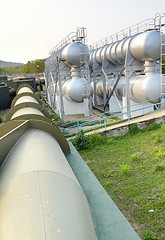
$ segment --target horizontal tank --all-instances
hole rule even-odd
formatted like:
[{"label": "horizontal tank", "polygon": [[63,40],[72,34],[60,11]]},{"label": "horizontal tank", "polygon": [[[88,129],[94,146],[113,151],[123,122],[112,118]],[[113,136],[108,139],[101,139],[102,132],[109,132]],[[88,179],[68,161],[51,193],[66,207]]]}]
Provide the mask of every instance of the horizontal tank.
[{"label": "horizontal tank", "polygon": [[[154,100],[149,101],[152,103],[156,103],[160,102],[159,96],[161,95],[161,79],[162,77],[162,82],[165,83],[165,77],[159,74],[149,73],[151,74],[140,75],[136,75],[130,78],[130,98],[134,101],[139,103],[145,101],[152,99]],[[117,87],[118,96],[120,100],[123,95],[123,90],[125,86],[125,77],[121,77],[121,78]],[[152,98],[157,98],[155,99]]]},{"label": "horizontal tank", "polygon": [[68,80],[63,84],[62,89],[63,94],[65,98],[71,101],[80,102],[78,103],[83,102],[84,98],[88,98],[90,96],[91,92],[91,88],[89,83],[85,78],[75,77],[71,78],[73,79]]},{"label": "horizontal tank", "polygon": [[84,60],[87,60],[88,62],[89,57],[89,53],[88,49],[83,43],[79,42],[75,42],[68,44],[62,51],[62,55],[61,53],[62,58],[66,60],[64,63],[72,67],[79,67],[85,63]]},{"label": "horizontal tank", "polygon": [[[103,98],[103,82],[104,81],[100,80],[96,83],[96,94],[101,98]],[[111,86],[110,82],[106,82],[106,91],[105,89],[106,93],[107,98],[108,97],[110,92]],[[91,82],[92,92],[93,94],[94,92],[94,86],[93,82]]]},{"label": "horizontal tank", "polygon": [[156,30],[151,30],[153,31],[150,31],[139,33],[133,36],[127,37],[119,41],[115,42],[113,42],[98,49],[99,50],[94,50],[92,54],[92,57],[90,57],[90,63],[91,67],[93,63],[91,59],[96,60],[101,65],[105,56],[106,56],[106,58],[110,63],[115,65],[124,64],[126,55],[129,49],[134,58],[139,61],[143,61],[147,60],[154,61],[160,59],[160,48],[161,44],[160,39],[160,31]]}]

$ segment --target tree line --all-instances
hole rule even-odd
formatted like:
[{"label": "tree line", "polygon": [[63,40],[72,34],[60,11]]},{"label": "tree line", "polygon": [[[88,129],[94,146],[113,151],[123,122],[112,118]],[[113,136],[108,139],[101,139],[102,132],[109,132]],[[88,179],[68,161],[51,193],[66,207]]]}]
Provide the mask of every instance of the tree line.
[{"label": "tree line", "polygon": [[28,61],[28,63],[20,66],[12,67],[0,68],[0,75],[8,75],[18,73],[40,73],[44,72],[45,67],[45,63],[46,59],[38,59],[36,60]]}]

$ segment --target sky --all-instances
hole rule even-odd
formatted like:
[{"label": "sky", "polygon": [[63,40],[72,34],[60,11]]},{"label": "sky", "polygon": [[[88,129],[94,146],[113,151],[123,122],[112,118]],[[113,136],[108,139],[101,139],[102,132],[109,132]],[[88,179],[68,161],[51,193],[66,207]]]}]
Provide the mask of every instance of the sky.
[{"label": "sky", "polygon": [[165,0],[103,0],[34,0],[0,0],[0,60],[25,63],[32,60],[45,58],[49,56],[49,51],[69,33],[75,31],[77,27],[86,27],[87,29],[88,44],[91,44],[99,40],[109,36],[121,30],[131,26],[149,18],[154,18],[156,13],[165,13]]}]

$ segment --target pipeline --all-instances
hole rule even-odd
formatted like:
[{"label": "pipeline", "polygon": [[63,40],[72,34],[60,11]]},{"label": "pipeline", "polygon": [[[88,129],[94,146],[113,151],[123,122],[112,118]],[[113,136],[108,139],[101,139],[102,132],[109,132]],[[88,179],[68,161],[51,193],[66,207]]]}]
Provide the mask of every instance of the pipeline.
[{"label": "pipeline", "polygon": [[0,149],[2,149],[0,157],[0,162],[1,166],[0,171],[0,240],[16,240],[21,239],[30,240],[42,240],[59,239],[82,240],[86,239],[91,240],[97,240],[88,204],[86,197],[79,183],[69,165],[64,154],[70,154],[70,149],[68,143],[63,135],[58,128],[52,122],[47,111],[41,106],[41,102],[34,94],[33,88],[26,84],[22,84],[17,90],[17,95],[13,100],[11,108],[6,117],[6,123],[0,127]]}]

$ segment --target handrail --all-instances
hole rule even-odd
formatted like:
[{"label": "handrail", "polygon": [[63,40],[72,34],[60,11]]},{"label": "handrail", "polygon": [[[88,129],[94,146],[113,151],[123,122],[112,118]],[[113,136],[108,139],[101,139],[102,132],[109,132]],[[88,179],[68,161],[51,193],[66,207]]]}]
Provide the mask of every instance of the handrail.
[{"label": "handrail", "polygon": [[70,33],[55,46],[49,53],[49,55],[51,55],[55,52],[60,49],[67,44],[72,42],[75,41],[83,41],[83,39],[85,44],[85,38],[87,37],[86,28],[82,27],[81,28],[77,28],[76,31],[77,32],[72,32]]},{"label": "handrail", "polygon": [[[128,107],[120,108],[120,113],[116,113],[112,115],[106,116],[106,114],[111,114],[111,112],[108,112],[95,115],[68,123],[59,126],[61,129],[62,127],[61,132],[63,132],[65,136],[68,136],[73,135],[81,131],[87,131],[97,129],[95,128],[105,127],[106,130],[106,127],[115,123],[116,123],[127,120],[130,122],[131,117],[131,113],[141,110],[143,114],[141,115],[145,115],[145,111],[145,109],[150,108],[152,109],[153,116],[154,118],[154,112],[162,109],[158,109],[158,106],[162,104],[162,106],[165,106],[165,101],[163,98],[162,101],[158,103],[154,103],[154,104],[148,106],[144,106],[145,103],[152,100],[148,100],[144,102],[142,102],[143,106],[143,107],[128,111],[124,111],[124,108],[128,109],[126,108]],[[97,116],[100,118],[92,120],[92,118],[96,117]],[[110,120],[111,118],[111,122],[109,123],[107,122],[108,118]],[[129,107],[137,105],[139,104],[137,104],[134,104]],[[87,119],[91,119],[91,121],[86,121]],[[127,116],[127,117],[123,119],[123,116]],[[71,131],[69,134],[68,131]],[[92,127],[89,125],[93,125]],[[146,113],[147,115],[149,112]],[[157,98],[152,99],[153,100]],[[89,126],[89,128],[86,127]],[[117,121],[116,119],[117,117]],[[85,123],[84,121],[85,119]],[[66,131],[66,135],[65,133]]]},{"label": "handrail", "polygon": [[90,45],[89,46],[89,50],[92,50],[103,46],[110,43],[118,41],[122,39],[136,34],[142,32],[152,29],[156,29],[155,18],[151,18],[146,20],[145,20],[137,24],[131,26],[131,27],[123,29],[123,30],[116,33],[110,36],[100,40]]}]

